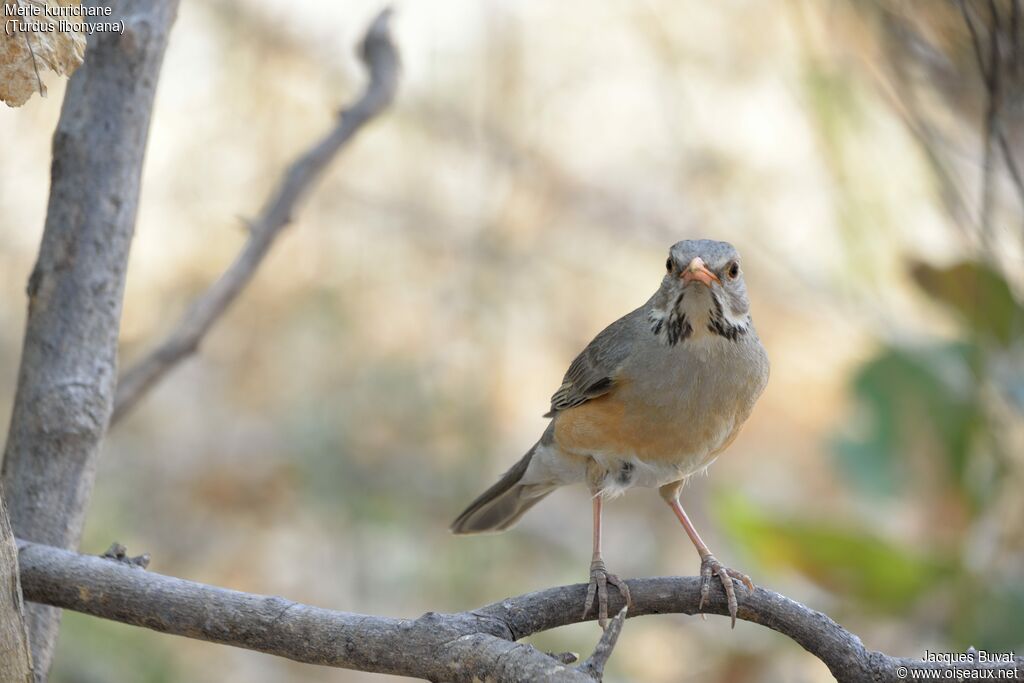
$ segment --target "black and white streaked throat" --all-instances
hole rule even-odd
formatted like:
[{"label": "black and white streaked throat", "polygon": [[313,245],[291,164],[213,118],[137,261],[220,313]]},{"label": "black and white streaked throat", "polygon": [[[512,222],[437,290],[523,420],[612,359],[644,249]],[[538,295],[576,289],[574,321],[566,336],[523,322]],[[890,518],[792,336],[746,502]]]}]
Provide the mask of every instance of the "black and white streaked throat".
[{"label": "black and white streaked throat", "polygon": [[750,315],[734,316],[727,300],[729,295],[719,287],[707,287],[698,283],[691,283],[676,294],[670,305],[664,308],[654,307],[649,314],[650,330],[667,345],[672,346],[695,337],[713,335],[735,343],[749,331]]}]

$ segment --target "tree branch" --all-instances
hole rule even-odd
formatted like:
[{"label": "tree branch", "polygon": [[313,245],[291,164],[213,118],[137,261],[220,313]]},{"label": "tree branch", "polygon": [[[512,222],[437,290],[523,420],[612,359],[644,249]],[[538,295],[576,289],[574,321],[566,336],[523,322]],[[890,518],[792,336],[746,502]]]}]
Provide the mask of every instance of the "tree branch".
[{"label": "tree branch", "polygon": [[[88,37],[88,57],[69,82],[54,137],[49,201],[39,255],[28,284],[28,315],[12,417],[3,460],[2,478],[13,528],[18,536],[67,548],[77,547],[93,486],[98,455],[112,409],[117,362],[117,346],[126,266],[135,223],[141,174],[155,91],[169,31],[176,13],[177,1],[111,0],[111,21],[123,21],[123,32],[96,32]],[[36,677],[45,681],[59,622],[59,611],[34,605],[27,610]]]},{"label": "tree branch", "polygon": [[334,129],[291,164],[258,216],[250,225],[250,236],[239,255],[222,276],[195,301],[174,330],[154,349],[123,374],[118,383],[112,422],[116,422],[128,412],[147,391],[178,363],[195,351],[209,330],[235,300],[251,279],[277,237],[290,222],[295,208],[321,176],[330,162],[361,128],[386,108],[393,100],[397,87],[399,68],[399,57],[390,35],[389,23],[392,12],[390,8],[381,12],[371,24],[360,46],[359,53],[369,72],[370,78],[365,90],[357,101],[341,112]]},{"label": "tree branch", "polygon": [[579,670],[598,680],[602,680],[604,668],[611,655],[621,633],[628,611],[628,607],[624,606],[612,620],[601,637],[592,655],[580,665]]},{"label": "tree branch", "polygon": [[[322,609],[276,597],[244,593],[144,571],[126,562],[89,556],[18,540],[21,579],[26,599],[163,632],[260,651],[306,663],[449,681],[489,680],[504,681],[591,681],[594,674],[585,664],[577,669],[526,644],[513,642],[535,633],[582,621],[580,613],[587,585],[562,586],[514,597],[471,611],[449,614],[428,613],[416,619],[396,619]],[[1005,668],[1024,676],[1024,657],[999,665],[973,664],[957,665],[898,658],[866,649],[858,638],[823,614],[766,589],[758,588],[752,595],[740,590],[739,618],[763,625],[791,638],[824,663],[841,683],[878,683],[901,680],[898,669]],[[663,577],[628,580],[634,602],[629,617],[669,613],[697,614],[700,580],[696,577]],[[728,615],[726,600],[721,586],[714,582],[706,613]],[[605,636],[589,663],[605,662],[616,633]],[[624,607],[618,594],[610,596],[613,610]]]},{"label": "tree branch", "polygon": [[[1000,37],[1002,26],[997,5],[993,0],[988,1],[990,20],[989,30],[989,56],[986,64],[982,40],[968,5],[962,0],[956,0],[969,33],[977,64],[986,93],[985,117],[983,135],[983,158],[980,221],[984,238],[989,239],[991,214],[995,190],[992,180],[995,164],[994,154],[997,144],[1020,201],[1024,204],[1024,177],[1010,146],[1002,116],[1004,97],[1003,77],[1004,61],[1000,47]],[[1011,9],[1011,66],[1016,69],[1019,44],[1019,4],[1015,0]]]}]

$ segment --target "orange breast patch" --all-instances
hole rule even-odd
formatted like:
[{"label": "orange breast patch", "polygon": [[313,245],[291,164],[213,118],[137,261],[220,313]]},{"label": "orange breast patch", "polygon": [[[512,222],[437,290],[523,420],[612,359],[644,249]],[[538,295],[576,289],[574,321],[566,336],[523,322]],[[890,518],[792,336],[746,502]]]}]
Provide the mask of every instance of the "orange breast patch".
[{"label": "orange breast patch", "polygon": [[679,414],[667,410],[622,400],[622,392],[614,392],[558,413],[556,417],[554,439],[559,448],[566,452],[580,455],[603,453],[627,458],[634,455],[642,461],[672,463],[693,453],[696,434],[690,425],[686,425]]}]

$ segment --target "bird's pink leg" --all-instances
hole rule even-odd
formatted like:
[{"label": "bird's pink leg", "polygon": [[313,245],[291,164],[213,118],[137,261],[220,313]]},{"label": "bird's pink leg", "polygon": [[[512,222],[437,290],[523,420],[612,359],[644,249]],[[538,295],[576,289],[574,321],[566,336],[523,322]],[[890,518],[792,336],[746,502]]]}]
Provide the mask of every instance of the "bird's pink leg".
[{"label": "bird's pink leg", "polygon": [[698,532],[679,502],[677,498],[669,501],[669,505],[683,526],[688,536],[702,558],[712,554],[701,538]]},{"label": "bird's pink leg", "polygon": [[625,600],[627,607],[631,605],[631,598],[627,584],[615,575],[608,572],[602,557],[602,511],[603,497],[596,492],[593,496],[593,552],[590,573],[590,578],[583,613],[583,618],[587,615],[596,598],[598,606],[598,620],[601,627],[606,628],[608,621],[608,594],[607,585],[610,583],[616,587]]},{"label": "bird's pink leg", "polygon": [[701,558],[701,595],[698,609],[702,609],[710,590],[710,579],[712,575],[719,576],[726,593],[732,625],[735,628],[738,606],[732,579],[740,580],[751,593],[756,587],[747,575],[724,566],[716,559],[702,539],[675,495],[666,499],[669,505],[678,518],[687,534],[697,550]]}]

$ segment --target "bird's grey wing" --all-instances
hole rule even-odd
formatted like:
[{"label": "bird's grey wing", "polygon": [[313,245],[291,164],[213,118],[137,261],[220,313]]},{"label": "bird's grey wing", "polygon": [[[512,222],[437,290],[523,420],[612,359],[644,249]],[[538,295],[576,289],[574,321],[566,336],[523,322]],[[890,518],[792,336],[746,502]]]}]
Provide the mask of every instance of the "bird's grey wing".
[{"label": "bird's grey wing", "polygon": [[601,331],[573,361],[564,377],[561,385],[551,398],[551,409],[544,417],[552,417],[559,411],[582,404],[592,399],[608,393],[614,388],[617,374],[639,337],[637,326],[644,327],[645,313],[641,307],[619,319]]}]

